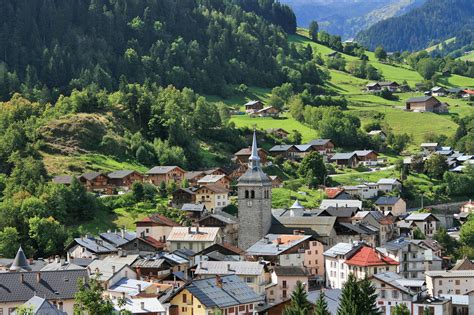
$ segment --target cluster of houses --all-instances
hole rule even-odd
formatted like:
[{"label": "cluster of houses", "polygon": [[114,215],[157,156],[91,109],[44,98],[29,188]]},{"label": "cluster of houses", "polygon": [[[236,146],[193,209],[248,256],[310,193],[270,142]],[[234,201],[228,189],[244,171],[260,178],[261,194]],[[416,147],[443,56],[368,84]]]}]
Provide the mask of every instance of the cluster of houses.
[{"label": "cluster of houses", "polygon": [[[314,304],[323,291],[331,314],[336,314],[341,298],[341,291],[351,272],[358,279],[370,278],[376,289],[378,307],[382,314],[392,314],[395,305],[407,304],[411,314],[426,314],[426,309],[433,315],[467,314],[474,311],[474,264],[465,258],[452,265],[449,259],[443,256],[444,250],[432,237],[444,223],[433,213],[407,212],[406,205],[401,197],[378,195],[388,193],[394,196],[402,185],[395,179],[383,179],[376,183],[328,188],[325,198],[317,208],[307,208],[296,199],[290,208],[271,208],[272,180],[261,169],[261,159],[254,135],[246,172],[238,178],[238,218],[218,208],[205,212],[206,204],[187,202],[190,195],[173,196],[173,202],[183,201],[181,209],[189,215],[192,224],[184,226],[163,215],[155,214],[137,221],[133,232],[123,228],[75,238],[64,248],[64,257],[57,256],[47,259],[28,259],[20,247],[14,259],[0,259],[0,314],[15,314],[15,310],[22,305],[32,308],[32,314],[74,314],[75,294],[79,291],[78,282],[99,281],[104,289],[103,296],[111,299],[116,313],[127,310],[133,314],[185,315],[198,314],[282,314],[298,281],[304,283],[309,302]],[[198,183],[208,176],[220,176],[216,174],[187,174],[186,180]],[[474,203],[463,204],[462,212],[470,215],[474,210]],[[375,209],[364,208],[363,199],[374,198]],[[225,188],[228,182],[221,177],[212,184]],[[425,239],[414,239],[421,232]],[[173,173],[168,173],[168,178],[177,179]],[[206,188],[208,179],[200,183]],[[195,193],[196,202],[201,197]]]},{"label": "cluster of houses", "polygon": [[[13,314],[21,304],[33,308],[33,314],[73,314],[78,281],[98,280],[104,288],[104,297],[110,298],[118,315],[121,310],[127,310],[134,314],[212,314],[219,310],[226,314],[282,314],[298,281],[305,283],[309,302],[314,303],[323,289],[330,308],[335,313],[341,298],[341,290],[351,272],[359,279],[370,278],[376,288],[377,304],[382,314],[392,314],[394,305],[405,303],[413,314],[422,314],[426,307],[433,314],[467,314],[474,297],[474,263],[466,259],[459,260],[453,268],[443,256],[443,249],[432,237],[440,222],[431,214],[414,213],[404,217],[405,211],[395,201],[377,200],[377,211],[364,211],[361,201],[353,199],[325,199],[319,209],[306,209],[297,200],[289,209],[272,209],[272,224],[269,232],[245,250],[237,247],[226,231],[226,225],[238,225],[236,217],[232,222],[223,220],[218,226],[209,221],[198,220],[194,226],[183,226],[164,216],[156,214],[136,222],[136,228],[134,232],[123,229],[75,238],[65,249],[66,258],[28,259],[21,248],[14,259],[0,259],[0,309],[2,314]],[[426,239],[419,240],[403,232],[416,225],[426,235]],[[465,204],[465,211],[474,211],[474,203]],[[330,195],[336,198],[345,192]]]},{"label": "cluster of houses", "polygon": [[[444,156],[448,165],[449,171],[461,173],[466,167],[470,165],[474,165],[474,155],[465,154],[465,153],[453,150],[453,148],[446,146],[442,146],[438,143],[433,142],[431,143],[422,143],[420,146],[423,161],[427,160],[430,156],[434,154],[438,154]],[[411,165],[413,160],[413,156],[404,158],[404,165]]]}]

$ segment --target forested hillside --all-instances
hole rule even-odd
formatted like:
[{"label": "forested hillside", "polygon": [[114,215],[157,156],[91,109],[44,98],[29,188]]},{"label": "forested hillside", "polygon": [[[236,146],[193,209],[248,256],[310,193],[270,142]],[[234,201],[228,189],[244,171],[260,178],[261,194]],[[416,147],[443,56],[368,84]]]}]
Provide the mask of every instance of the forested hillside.
[{"label": "forested hillside", "polygon": [[223,0],[219,1],[193,0],[170,1],[166,0],[133,1],[119,0],[73,0],[69,1],[49,0],[30,1],[24,0],[1,0],[0,49],[0,97],[4,100],[9,98],[14,91],[20,91],[27,97],[54,99],[61,93],[68,93],[74,88],[81,88],[94,84],[108,90],[116,90],[121,82],[157,83],[162,86],[172,84],[179,88],[190,87],[199,92],[225,94],[226,84],[241,83],[269,86],[284,82],[287,76],[282,67],[281,62],[289,51],[284,30],[290,33],[295,31],[296,25],[295,16],[289,8],[274,1]]},{"label": "forested hillside", "polygon": [[311,21],[316,20],[320,25],[321,29],[331,34],[338,35],[345,39],[352,38],[359,32],[382,20],[403,14],[423,4],[427,0],[368,0],[364,1],[352,0],[282,0],[282,2],[290,6],[296,14],[298,25],[302,27],[308,27]]},{"label": "forested hillside", "polygon": [[357,36],[358,41],[372,49],[379,45],[383,45],[387,51],[398,51],[407,50],[411,51],[423,49],[429,46],[430,42],[434,40],[439,41],[454,37],[464,32],[468,33],[474,31],[474,2],[471,0],[429,0],[423,5],[402,16],[388,19],[380,22],[374,25],[367,30],[360,32]]}]

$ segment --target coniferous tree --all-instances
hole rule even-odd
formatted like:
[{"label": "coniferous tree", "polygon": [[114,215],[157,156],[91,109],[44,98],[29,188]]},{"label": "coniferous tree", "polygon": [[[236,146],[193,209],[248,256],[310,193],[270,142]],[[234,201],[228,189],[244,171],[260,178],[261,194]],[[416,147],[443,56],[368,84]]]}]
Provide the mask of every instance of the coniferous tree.
[{"label": "coniferous tree", "polygon": [[347,281],[346,281],[342,290],[341,297],[338,310],[336,315],[358,315],[363,314],[362,310],[360,306],[361,293],[360,289],[359,284],[355,276],[351,273],[348,277]]},{"label": "coniferous tree", "polygon": [[325,294],[324,291],[321,291],[321,292],[316,303],[314,310],[314,315],[330,315],[330,313],[328,310],[328,306],[325,298]]},{"label": "coniferous tree", "polygon": [[402,303],[396,305],[393,311],[393,315],[410,315],[410,312],[406,304]]},{"label": "coniferous tree", "polygon": [[375,315],[380,314],[379,310],[376,303],[377,298],[376,289],[370,280],[366,276],[366,278],[360,281],[359,282],[360,293],[361,293],[359,300],[361,305],[362,314],[369,315]]},{"label": "coniferous tree", "polygon": [[298,281],[296,287],[293,292],[291,296],[291,300],[290,305],[286,307],[284,311],[284,315],[298,315],[309,314],[312,308],[311,303],[307,299],[307,295],[306,291],[305,286],[301,281]]}]

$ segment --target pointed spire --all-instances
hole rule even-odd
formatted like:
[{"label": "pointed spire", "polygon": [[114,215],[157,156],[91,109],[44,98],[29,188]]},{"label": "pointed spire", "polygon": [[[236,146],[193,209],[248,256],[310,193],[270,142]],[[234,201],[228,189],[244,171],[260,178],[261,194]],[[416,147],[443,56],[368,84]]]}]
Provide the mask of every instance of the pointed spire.
[{"label": "pointed spire", "polygon": [[253,138],[251,155],[249,158],[249,163],[251,168],[256,168],[260,166],[260,158],[258,154],[258,150],[256,138],[256,131],[254,128]]},{"label": "pointed spire", "polygon": [[25,270],[29,271],[32,269],[31,268],[25,254],[24,253],[21,246],[20,246],[17,253],[15,258],[11,266],[10,267],[10,271],[18,271]]}]

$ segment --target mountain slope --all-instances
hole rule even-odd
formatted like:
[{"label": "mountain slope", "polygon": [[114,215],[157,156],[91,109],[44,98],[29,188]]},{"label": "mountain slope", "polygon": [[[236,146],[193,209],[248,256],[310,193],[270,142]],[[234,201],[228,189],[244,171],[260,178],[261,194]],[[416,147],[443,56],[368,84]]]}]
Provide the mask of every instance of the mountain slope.
[{"label": "mountain slope", "polygon": [[420,7],[408,13],[401,16],[388,19],[375,24],[368,29],[359,33],[356,37],[358,41],[372,49],[379,45],[383,45],[387,51],[415,50],[419,50],[428,46],[431,41],[441,41],[452,37],[456,37],[460,32],[472,32],[474,23],[474,1],[470,0],[429,0]]},{"label": "mountain slope", "polygon": [[312,20],[318,21],[322,30],[325,30],[332,34],[340,35],[344,38],[352,38],[360,31],[382,20],[395,16],[403,14],[423,4],[426,0],[370,0],[366,1],[354,0],[345,0],[341,1],[333,0],[283,0],[282,2],[290,6],[296,14],[298,25],[306,28]]}]

